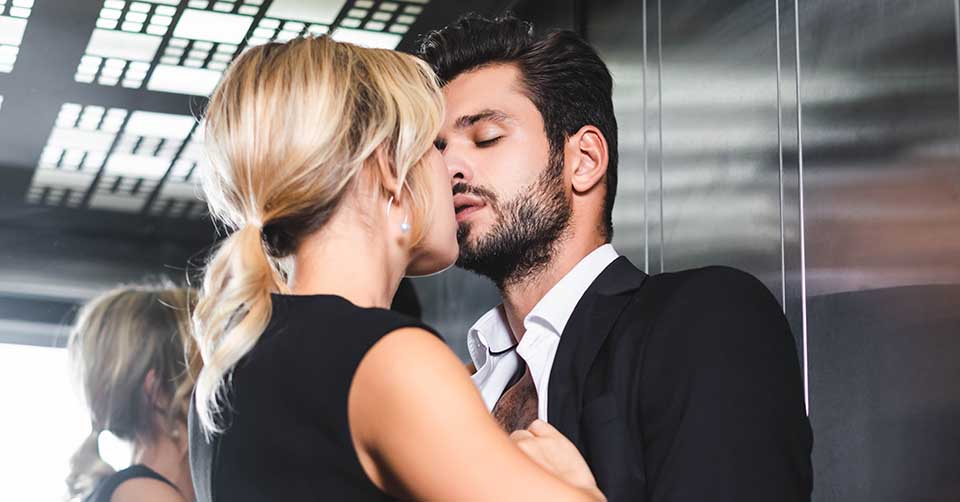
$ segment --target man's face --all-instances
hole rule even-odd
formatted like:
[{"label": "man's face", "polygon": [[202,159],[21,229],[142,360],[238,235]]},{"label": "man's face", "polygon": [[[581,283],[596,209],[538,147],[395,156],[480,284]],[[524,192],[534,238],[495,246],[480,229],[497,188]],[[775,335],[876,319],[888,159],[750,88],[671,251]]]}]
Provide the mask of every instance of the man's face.
[{"label": "man's face", "polygon": [[522,90],[519,70],[512,65],[503,64],[485,67],[459,76],[445,86],[446,114],[437,142],[446,162],[454,189],[454,200],[461,252],[458,265],[489,277],[500,286],[523,278],[550,261],[556,242],[566,229],[570,216],[570,203],[565,187],[562,155],[552,155],[540,112]]}]

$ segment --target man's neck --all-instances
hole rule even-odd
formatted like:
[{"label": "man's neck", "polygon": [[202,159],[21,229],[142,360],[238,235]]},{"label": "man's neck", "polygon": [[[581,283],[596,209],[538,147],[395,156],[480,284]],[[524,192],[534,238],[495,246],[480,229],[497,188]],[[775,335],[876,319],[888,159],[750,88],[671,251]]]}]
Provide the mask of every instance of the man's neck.
[{"label": "man's neck", "polygon": [[602,238],[586,240],[571,239],[560,244],[553,259],[550,263],[535,274],[517,282],[507,283],[503,289],[503,308],[514,339],[519,343],[525,332],[524,319],[548,292],[584,258],[599,247],[606,243]]}]

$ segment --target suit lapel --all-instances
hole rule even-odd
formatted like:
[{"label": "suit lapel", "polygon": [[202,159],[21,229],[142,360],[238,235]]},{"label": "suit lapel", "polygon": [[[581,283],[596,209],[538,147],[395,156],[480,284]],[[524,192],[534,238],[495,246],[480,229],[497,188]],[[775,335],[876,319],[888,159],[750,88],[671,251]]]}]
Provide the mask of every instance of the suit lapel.
[{"label": "suit lapel", "polygon": [[583,387],[588,373],[599,351],[631,297],[625,293],[639,288],[648,276],[635,267],[624,257],[619,257],[606,268],[591,285],[577,304],[563,332],[551,370],[548,394],[548,418],[553,425],[579,447],[582,447],[579,436],[579,419],[582,406]]}]

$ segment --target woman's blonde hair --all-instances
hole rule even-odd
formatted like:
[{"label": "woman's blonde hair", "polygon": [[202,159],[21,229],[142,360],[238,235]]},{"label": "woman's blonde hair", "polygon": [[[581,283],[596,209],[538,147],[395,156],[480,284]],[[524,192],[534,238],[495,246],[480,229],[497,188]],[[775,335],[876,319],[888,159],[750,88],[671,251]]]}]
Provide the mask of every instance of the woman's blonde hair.
[{"label": "woman's blonde hair", "polygon": [[[190,331],[190,302],[194,295],[187,288],[178,288],[168,284],[117,287],[91,300],[80,309],[68,342],[69,358],[81,384],[90,415],[92,431],[71,459],[71,471],[67,479],[70,496],[82,496],[93,490],[99,480],[114,470],[100,458],[97,440],[100,432],[108,430],[119,438],[133,442],[153,440],[163,434],[173,435],[186,420],[193,384],[190,366],[199,362]],[[154,373],[154,389],[144,389],[146,378],[151,369]],[[158,427],[154,417],[159,405],[164,423]]]},{"label": "woman's blonde hair", "polygon": [[194,331],[204,363],[197,382],[195,402],[202,429],[209,435],[223,430],[219,420],[233,366],[253,348],[269,321],[272,311],[271,292],[287,292],[288,260],[305,237],[324,227],[364,171],[386,198],[380,169],[363,169],[378,157],[387,161],[413,225],[410,242],[411,248],[420,242],[431,207],[426,156],[441,126],[443,101],[436,77],[425,63],[412,56],[389,50],[363,48],[321,36],[263,45],[249,49],[234,61],[212,96],[207,109],[205,130],[210,166],[203,176],[203,189],[212,216],[233,232],[207,262],[199,303],[194,313]]}]

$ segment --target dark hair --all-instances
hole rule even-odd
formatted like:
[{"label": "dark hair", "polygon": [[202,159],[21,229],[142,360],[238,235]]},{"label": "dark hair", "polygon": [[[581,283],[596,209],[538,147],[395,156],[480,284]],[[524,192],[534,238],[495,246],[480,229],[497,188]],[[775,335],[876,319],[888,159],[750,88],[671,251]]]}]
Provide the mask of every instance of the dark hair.
[{"label": "dark hair", "polygon": [[418,55],[432,66],[444,86],[461,74],[493,64],[515,64],[519,69],[527,94],[542,116],[552,155],[561,155],[564,141],[585,125],[594,125],[601,131],[609,146],[609,157],[606,178],[606,193],[603,214],[603,230],[608,241],[613,237],[612,212],[617,186],[617,125],[612,102],[612,78],[608,69],[593,48],[574,32],[567,30],[554,30],[541,37],[535,37],[532,24],[509,15],[491,20],[472,14],[467,14],[449,26],[429,33],[422,38]]}]

